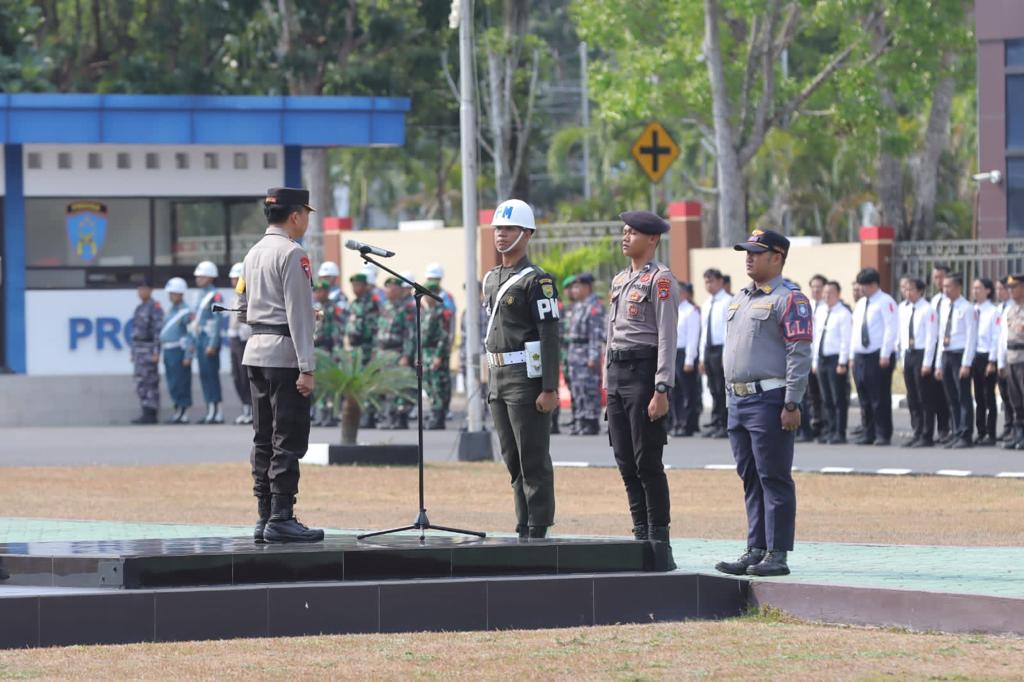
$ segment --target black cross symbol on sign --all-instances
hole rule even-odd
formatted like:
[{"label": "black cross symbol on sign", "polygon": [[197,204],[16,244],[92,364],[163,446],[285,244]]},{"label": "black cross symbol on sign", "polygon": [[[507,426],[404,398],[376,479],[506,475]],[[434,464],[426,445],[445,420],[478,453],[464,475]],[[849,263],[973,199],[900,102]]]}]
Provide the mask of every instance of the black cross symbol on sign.
[{"label": "black cross symbol on sign", "polygon": [[651,132],[651,145],[645,146],[639,148],[640,153],[652,157],[652,169],[655,174],[659,171],[659,157],[662,155],[670,155],[672,151],[670,147],[663,146],[659,146],[659,134],[657,130]]}]

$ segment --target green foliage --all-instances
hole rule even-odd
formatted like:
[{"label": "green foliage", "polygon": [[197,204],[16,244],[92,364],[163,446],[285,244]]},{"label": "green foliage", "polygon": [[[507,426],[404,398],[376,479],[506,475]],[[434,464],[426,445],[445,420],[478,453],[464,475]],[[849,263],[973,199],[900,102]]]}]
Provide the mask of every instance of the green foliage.
[{"label": "green foliage", "polygon": [[361,362],[359,351],[347,350],[331,354],[318,349],[316,353],[315,394],[317,401],[326,395],[333,398],[336,405],[344,401],[353,401],[361,407],[369,405],[379,408],[382,400],[394,396],[404,396],[413,400],[417,383],[414,371],[411,367],[403,367],[398,364],[398,354],[390,351],[379,351],[366,365]]},{"label": "green foliage", "polygon": [[[600,283],[610,279],[607,274],[621,269],[622,258],[612,238],[607,237],[589,245],[573,248],[557,246],[549,250],[541,256],[534,259],[539,266],[554,277],[556,282],[560,284],[567,276],[589,272],[593,273]],[[566,292],[560,291],[564,298]]]}]

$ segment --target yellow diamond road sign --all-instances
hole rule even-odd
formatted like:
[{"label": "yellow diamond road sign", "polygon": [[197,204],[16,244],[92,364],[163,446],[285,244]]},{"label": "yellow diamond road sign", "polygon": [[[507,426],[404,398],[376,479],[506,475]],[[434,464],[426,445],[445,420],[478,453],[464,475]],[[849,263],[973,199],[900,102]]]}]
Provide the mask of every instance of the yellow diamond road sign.
[{"label": "yellow diamond road sign", "polygon": [[633,145],[631,153],[652,183],[656,183],[661,180],[668,168],[679,155],[680,150],[664,127],[656,121],[652,121],[645,128],[643,132]]}]

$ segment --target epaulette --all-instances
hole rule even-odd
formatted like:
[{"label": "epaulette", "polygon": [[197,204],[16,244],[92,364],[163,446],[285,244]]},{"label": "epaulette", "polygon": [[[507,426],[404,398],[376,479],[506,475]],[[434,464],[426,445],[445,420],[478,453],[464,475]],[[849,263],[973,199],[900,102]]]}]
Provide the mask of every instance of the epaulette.
[{"label": "epaulette", "polygon": [[784,279],[783,283],[785,287],[793,291],[801,291],[800,285],[793,281],[788,279]]}]

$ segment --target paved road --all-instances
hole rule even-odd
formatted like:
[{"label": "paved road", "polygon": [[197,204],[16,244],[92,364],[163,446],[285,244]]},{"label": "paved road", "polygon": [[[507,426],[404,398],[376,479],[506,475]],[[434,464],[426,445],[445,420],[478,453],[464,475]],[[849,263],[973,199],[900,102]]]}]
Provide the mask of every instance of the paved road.
[{"label": "paved road", "polygon": [[[245,426],[157,425],[152,426],[62,427],[7,428],[0,430],[0,466],[57,466],[94,464],[113,465],[139,465],[247,461],[251,431]],[[797,444],[795,467],[802,470],[841,473],[848,469],[856,472],[962,475],[1024,475],[1024,452],[987,448],[951,451],[939,448],[910,450],[895,446],[886,447],[839,445]],[[675,468],[731,468],[733,459],[727,441],[698,438],[672,438],[666,448],[665,463]],[[567,465],[611,466],[615,464],[605,435],[581,437],[562,435],[552,437],[552,458]],[[450,461],[456,459],[457,431],[425,432],[425,454],[427,461]],[[416,443],[416,431],[360,431],[361,443]],[[310,442],[337,442],[340,435],[337,429],[314,428]],[[897,443],[907,427],[904,413],[897,416]]]}]

